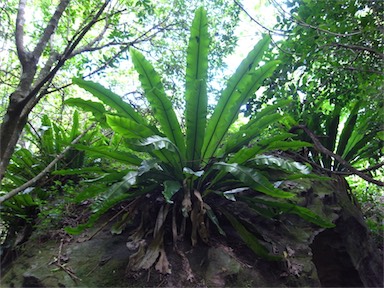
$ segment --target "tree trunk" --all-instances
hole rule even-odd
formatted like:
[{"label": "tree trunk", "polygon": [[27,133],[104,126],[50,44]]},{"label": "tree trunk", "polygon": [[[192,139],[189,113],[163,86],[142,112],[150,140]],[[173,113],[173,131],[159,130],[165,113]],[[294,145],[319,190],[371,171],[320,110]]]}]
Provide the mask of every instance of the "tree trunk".
[{"label": "tree trunk", "polygon": [[[0,127],[0,184],[4,177],[6,170],[21,134],[21,133],[27,122],[29,114],[39,101],[46,94],[46,90],[59,69],[63,66],[66,60],[79,53],[73,53],[76,48],[85,35],[98,20],[110,1],[106,0],[87,24],[69,41],[67,46],[61,55],[54,51],[51,52],[48,60],[45,65],[40,71],[40,75],[36,76],[38,68],[38,63],[52,35],[54,34],[63,13],[69,4],[70,0],[61,0],[51,18],[47,24],[36,46],[32,52],[29,52],[24,45],[24,29],[26,0],[20,0],[16,22],[16,30],[15,37],[18,57],[22,67],[22,73],[18,87],[10,96],[10,100],[7,110]],[[95,40],[90,42],[94,44]],[[88,46],[82,48],[84,49]]]}]

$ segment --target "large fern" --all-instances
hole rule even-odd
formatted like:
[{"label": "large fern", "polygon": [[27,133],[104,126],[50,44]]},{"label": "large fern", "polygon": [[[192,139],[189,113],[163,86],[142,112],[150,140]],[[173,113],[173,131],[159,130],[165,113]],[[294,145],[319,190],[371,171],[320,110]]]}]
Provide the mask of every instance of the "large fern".
[{"label": "large fern", "polygon": [[[73,82],[90,92],[113,110],[100,116],[102,109],[99,103],[93,103],[76,100],[67,100],[68,104],[78,104],[82,108],[93,113],[96,119],[106,119],[105,123],[117,134],[123,136],[125,146],[135,153],[143,155],[141,164],[136,162],[139,158],[132,158],[130,171],[109,189],[97,196],[93,207],[96,215],[91,217],[91,222],[79,228],[89,227],[98,216],[120,201],[140,197],[146,197],[148,204],[154,199],[158,202],[157,233],[153,235],[155,246],[147,249],[145,259],[153,259],[146,263],[132,259],[132,263],[138,263],[136,268],[154,264],[153,255],[159,255],[162,243],[158,238],[163,234],[163,225],[167,214],[172,213],[172,219],[181,217],[181,222],[172,222],[174,233],[184,233],[188,217],[190,221],[191,240],[194,245],[197,241],[197,233],[203,241],[208,241],[207,221],[211,221],[218,230],[223,234],[217,214],[220,208],[206,203],[209,199],[218,195],[225,201],[237,200],[253,205],[257,205],[257,194],[269,198],[261,204],[274,210],[296,214],[322,227],[332,227],[333,224],[306,209],[295,204],[295,194],[278,189],[262,170],[266,166],[272,169],[284,171],[284,175],[291,174],[306,176],[311,172],[308,167],[293,161],[270,156],[261,157],[260,154],[276,150],[297,149],[311,145],[305,142],[291,140],[292,134],[280,130],[273,135],[267,131],[285,117],[278,112],[279,105],[286,105],[287,101],[267,107],[236,132],[229,134],[231,126],[237,119],[241,107],[255,92],[262,84],[263,80],[272,74],[279,62],[267,61],[264,65],[260,65],[264,52],[268,49],[270,40],[268,36],[263,36],[262,40],[253,48],[227,83],[211,116],[207,116],[207,87],[208,51],[209,39],[206,12],[202,7],[195,12],[187,52],[186,85],[185,102],[186,131],[184,135],[169,98],[162,87],[161,78],[152,65],[138,50],[130,49],[133,62],[153,114],[158,121],[158,128],[152,127],[126,103],[122,104],[114,93],[93,82],[77,79]],[[250,247],[262,256],[273,258],[251,233],[228,211],[221,210]],[[250,198],[232,197],[228,199],[230,193],[234,194],[245,189],[252,191],[254,196]],[[104,151],[106,147],[98,153],[115,160],[119,160],[115,154]],[[125,163],[131,156],[125,155],[121,162]],[[97,151],[81,147],[86,151],[97,153]],[[78,232],[82,229],[67,229],[72,232]],[[175,208],[170,210],[171,204]]]}]

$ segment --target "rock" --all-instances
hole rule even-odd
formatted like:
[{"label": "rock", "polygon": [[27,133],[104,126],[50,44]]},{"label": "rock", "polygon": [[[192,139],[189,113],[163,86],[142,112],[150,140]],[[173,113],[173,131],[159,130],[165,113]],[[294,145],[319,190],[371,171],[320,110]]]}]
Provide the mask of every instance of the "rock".
[{"label": "rock", "polygon": [[237,275],[239,273],[241,266],[240,262],[236,260],[235,256],[231,250],[227,247],[223,246],[213,247],[208,250],[208,266],[205,273],[205,277],[207,285],[211,287],[225,287],[225,278],[229,276]]},{"label": "rock", "polygon": [[43,288],[45,287],[40,279],[32,275],[25,273],[23,276],[22,288],[23,287],[38,287]]},{"label": "rock", "polygon": [[285,214],[273,219],[261,217],[242,202],[230,202],[226,207],[231,210],[250,232],[254,233],[272,254],[283,256],[281,261],[268,261],[256,256],[241,240],[226,221],[219,222],[228,236],[225,238],[213,232],[209,245],[200,244],[192,248],[189,238],[179,242],[175,248],[170,240],[164,247],[172,273],[168,275],[158,273],[154,268],[148,270],[132,271],[127,270],[129,258],[136,251],[133,246],[128,249],[130,231],[125,231],[119,235],[112,235],[108,225],[93,237],[88,238],[105,222],[106,218],[85,234],[74,237],[69,241],[58,239],[41,242],[38,237],[33,236],[23,245],[18,257],[1,275],[1,287],[188,287],[331,287],[383,287],[383,267],[382,258],[371,239],[360,211],[350,199],[343,178],[333,182],[301,180],[294,185],[290,184],[289,189],[302,197],[302,204],[324,217],[333,220],[337,227],[330,229],[321,228],[306,221],[295,215]]}]

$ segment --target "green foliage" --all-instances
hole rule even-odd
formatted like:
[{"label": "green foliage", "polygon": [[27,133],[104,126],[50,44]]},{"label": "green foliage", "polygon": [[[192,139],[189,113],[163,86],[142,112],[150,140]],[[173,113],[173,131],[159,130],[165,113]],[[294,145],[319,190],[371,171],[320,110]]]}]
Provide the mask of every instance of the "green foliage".
[{"label": "green foliage", "polygon": [[[74,195],[73,186],[79,182],[79,176],[75,174],[69,175],[62,175],[49,173],[33,186],[25,189],[21,194],[15,196],[8,200],[4,201],[1,205],[0,216],[8,232],[7,240],[12,242],[18,233],[26,227],[31,227],[38,216],[42,224],[41,228],[47,227],[51,220],[56,224],[60,221],[59,217]],[[47,115],[42,115],[40,128],[36,131],[33,127],[26,126],[25,139],[26,144],[30,146],[30,149],[20,148],[14,153],[1,187],[1,193],[7,193],[12,190],[19,187],[39,174],[59,154],[81,133],[79,114],[75,111],[72,117],[72,128],[66,129],[52,121]],[[78,150],[72,147],[56,165],[55,169],[68,169],[77,170],[87,165],[84,151]],[[95,132],[89,132],[82,138],[81,143],[88,147],[95,137]],[[50,203],[55,207],[47,206],[47,203]]]},{"label": "green foliage", "polygon": [[[384,228],[383,224],[384,218],[384,200],[383,189],[373,184],[360,181],[354,177],[349,177],[348,182],[350,182],[350,185],[358,203],[361,208],[362,213],[366,221],[366,223],[378,245],[382,245],[384,238]],[[377,171],[378,176],[383,177],[382,172],[384,171]]]},{"label": "green foliage", "polygon": [[[279,16],[276,29],[289,33],[289,37],[277,43],[279,50],[278,59],[282,61],[272,76],[265,81],[269,88],[261,99],[253,99],[248,102],[248,114],[257,111],[265,101],[292,97],[292,102],[281,109],[291,114],[296,123],[304,124],[317,136],[324,147],[337,154],[357,168],[376,164],[382,161],[383,152],[381,148],[383,143],[379,136],[383,131],[382,121],[383,117],[382,85],[384,77],[382,72],[383,56],[380,42],[382,38],[380,28],[384,23],[380,13],[380,5],[374,1],[360,1],[348,0],[338,1],[326,0],[318,2],[298,0],[286,1],[289,14]],[[346,170],[341,164],[309,147],[308,152],[309,159],[321,167],[331,170]],[[300,135],[300,140],[311,141],[307,135]],[[271,51],[270,57],[275,57]]]},{"label": "green foliage", "polygon": [[[138,228],[139,237],[132,236],[132,241],[139,243],[149,229],[146,218],[149,207],[156,207],[157,218],[154,224],[153,240],[137,263],[136,254],[131,257],[130,265],[135,269],[152,266],[162,251],[164,226],[168,214],[172,214],[173,237],[186,234],[187,219],[190,219],[191,242],[194,246],[200,238],[204,243],[208,241],[209,233],[207,221],[212,221],[220,233],[224,233],[216,216],[220,210],[215,204],[207,204],[219,196],[226,203],[230,203],[224,193],[246,187],[256,199],[262,195],[266,197],[281,199],[282,202],[264,202],[265,206],[296,214],[323,227],[332,227],[333,224],[306,210],[284,201],[289,198],[294,202],[295,194],[278,189],[258,167],[268,165],[272,169],[283,170],[287,173],[303,175],[310,173],[301,164],[275,157],[261,163],[258,154],[273,150],[293,148],[298,149],[309,144],[290,140],[292,134],[279,132],[269,139],[263,131],[279,123],[282,117],[276,110],[279,106],[268,107],[253,119],[248,126],[249,130],[241,127],[238,133],[229,134],[230,127],[236,121],[242,105],[250,98],[277,66],[278,61],[272,61],[260,66],[260,62],[269,44],[269,37],[265,35],[242,62],[224,89],[211,117],[207,117],[207,95],[206,90],[208,59],[207,54],[209,41],[206,12],[201,7],[195,11],[195,18],[192,25],[187,52],[186,90],[185,95],[186,106],[185,115],[187,123],[184,131],[177,118],[170,101],[163,88],[160,75],[138,50],[130,49],[131,57],[158,126],[154,128],[149,124],[131,108],[122,110],[122,104],[115,94],[96,83],[74,78],[74,82],[94,95],[113,111],[106,113],[106,124],[118,135],[123,137],[122,147],[128,148],[144,160],[139,164],[132,163],[129,172],[105,192],[101,189],[91,196],[96,196],[92,215],[89,222],[76,228],[67,228],[68,232],[77,233],[92,225],[100,215],[116,204],[124,200],[133,200],[143,204],[142,213],[142,223]],[[259,255],[269,258],[268,250],[228,212],[224,213],[247,244]],[[80,107],[99,115],[100,102],[88,102]],[[239,153],[247,154],[239,163]],[[236,138],[239,134],[241,146],[237,144]],[[103,154],[116,160],[115,155]],[[70,104],[75,104],[75,100],[68,100]],[[107,145],[101,150],[108,150]]]}]

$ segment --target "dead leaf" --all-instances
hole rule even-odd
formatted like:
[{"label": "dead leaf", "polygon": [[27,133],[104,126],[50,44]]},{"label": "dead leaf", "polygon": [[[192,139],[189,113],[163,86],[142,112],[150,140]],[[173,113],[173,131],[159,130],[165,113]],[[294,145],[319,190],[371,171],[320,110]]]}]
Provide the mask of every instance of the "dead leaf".
[{"label": "dead leaf", "polygon": [[185,188],[184,198],[182,202],[182,207],[181,209],[184,217],[187,218],[189,213],[192,209],[192,204],[190,195],[189,191],[190,190],[186,188],[186,185]]},{"label": "dead leaf", "polygon": [[190,266],[189,260],[188,259],[184,253],[179,249],[176,246],[176,251],[178,254],[182,259],[182,268],[185,273],[187,281],[192,282],[195,280],[195,277]]},{"label": "dead leaf", "polygon": [[156,270],[163,274],[171,274],[171,270],[170,266],[171,266],[168,260],[164,249],[161,249],[160,252],[160,256],[158,261],[155,267]]},{"label": "dead leaf", "polygon": [[144,256],[146,252],[145,250],[146,244],[145,240],[142,240],[139,244],[139,248],[137,252],[133,254],[129,257],[129,261],[127,269],[134,271],[137,271],[141,269],[138,264],[140,263]]}]

